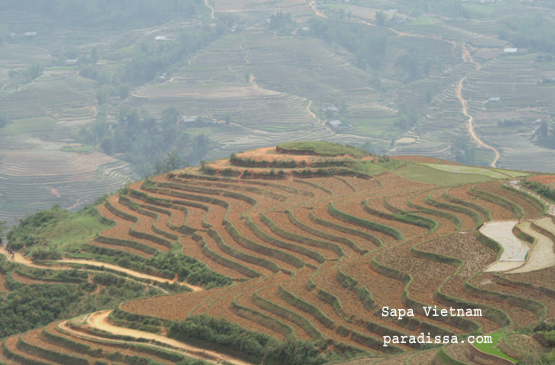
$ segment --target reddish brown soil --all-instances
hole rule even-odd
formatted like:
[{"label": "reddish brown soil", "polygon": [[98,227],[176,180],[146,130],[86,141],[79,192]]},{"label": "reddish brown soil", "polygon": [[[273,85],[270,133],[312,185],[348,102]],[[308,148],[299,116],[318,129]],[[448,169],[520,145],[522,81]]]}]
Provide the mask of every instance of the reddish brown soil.
[{"label": "reddish brown soil", "polygon": [[[66,338],[74,342],[85,344],[90,346],[92,350],[101,349],[103,354],[118,352],[125,356],[139,356],[151,359],[156,362],[162,364],[173,364],[173,363],[158,357],[150,355],[144,352],[138,353],[136,351],[130,350],[117,344],[110,345],[105,343],[101,344],[97,342],[91,342],[76,336],[66,334],[55,329],[55,327],[61,322],[54,322],[45,327],[46,331],[60,337]],[[88,358],[79,352],[75,352],[69,349],[62,347],[57,343],[51,343],[46,340],[44,340],[39,336],[38,341],[32,341],[32,343],[42,347],[47,348],[60,353],[64,353],[75,356],[84,357],[88,359],[91,364],[94,364],[99,358]]]},{"label": "reddish brown soil", "polygon": [[464,277],[470,277],[474,272],[484,271],[487,266],[496,260],[496,253],[476,240],[474,232],[461,232],[427,242],[417,248],[422,251],[426,251],[460,259],[465,263],[457,275]]},{"label": "reddish brown soil", "polygon": [[475,364],[472,360],[468,346],[472,346],[471,345],[464,343],[466,344],[456,344],[450,345],[445,348],[445,351],[454,358],[462,362],[470,364]]},{"label": "reddish brown soil", "polygon": [[[462,225],[461,230],[468,231],[472,230],[476,227],[476,223],[467,215],[450,210],[444,209],[439,208],[429,205],[430,208],[438,210],[457,216],[462,221]],[[455,204],[442,200],[441,196],[447,189],[439,189],[431,194],[431,198],[437,201],[452,205]]]},{"label": "reddish brown soil", "polygon": [[208,298],[210,298],[224,289],[213,289],[209,291],[200,291],[188,293],[184,293],[172,295],[172,300],[170,301],[165,297],[154,297],[127,302],[121,305],[122,310],[134,313],[166,319],[182,321],[193,308],[202,303]]},{"label": "reddish brown soil", "polygon": [[3,344],[4,343],[0,342],[0,362],[7,365],[18,365],[18,364],[9,359],[5,357],[2,351]]},{"label": "reddish brown soil", "polygon": [[2,292],[6,293],[10,291],[5,285],[5,281],[6,277],[4,274],[0,273],[0,292]]},{"label": "reddish brown soil", "polygon": [[[189,212],[189,216],[187,221],[187,225],[193,228],[198,229],[202,229],[201,221],[205,217],[207,213],[203,209],[187,206],[186,207]],[[150,195],[148,196],[164,199],[170,199],[172,203],[179,207],[181,206],[179,202],[184,200],[179,199],[166,195],[157,193],[150,191],[142,191]],[[171,210],[175,212],[177,211],[185,217],[185,213],[177,209]],[[177,222],[172,224],[178,225]],[[185,220],[185,218],[182,219]]]},{"label": "reddish brown soil", "polygon": [[425,156],[411,156],[399,155],[397,156],[390,156],[391,161],[392,160],[409,161],[415,162],[430,163],[438,163],[438,161],[436,158]]},{"label": "reddish brown soil", "polygon": [[[410,354],[399,355],[391,358],[387,358],[382,360],[378,360],[375,362],[371,364],[373,365],[403,365],[407,364],[405,362],[412,354],[408,353]],[[346,364],[351,365],[361,365],[368,364],[368,362],[365,363],[363,360],[355,360]]]},{"label": "reddish brown soil", "polygon": [[[479,205],[489,210],[492,214],[492,220],[509,220],[514,219],[514,214],[509,210],[504,208],[485,200],[475,197],[472,195],[468,194],[468,190],[473,186],[470,184],[459,187],[453,188],[448,191],[450,195],[456,198],[462,199]],[[482,218],[485,223],[486,217],[482,215]]]},{"label": "reddish brown soil", "polygon": [[[381,239],[384,244],[393,240],[393,238],[384,234],[380,232],[372,231],[363,227],[357,226],[337,219],[329,214],[327,205],[322,207],[318,207],[313,210],[313,214],[317,217],[326,221],[334,223],[338,225],[359,231],[368,233],[373,235]],[[361,249],[370,251],[376,248],[376,246],[373,242],[369,241],[362,237],[356,236],[358,237],[356,242],[358,243]],[[311,225],[319,230],[322,225],[316,224]],[[343,233],[339,231],[334,231],[338,235],[342,235]]]},{"label": "reddish brown soil", "polygon": [[510,274],[506,275],[507,278],[513,281],[517,281],[530,283],[536,286],[544,286],[555,290],[555,267],[545,269],[526,273]]},{"label": "reddish brown soil", "polygon": [[[5,340],[4,342],[11,351],[20,355],[27,359],[30,363],[32,363],[36,361],[44,362],[43,360],[38,357],[25,353],[24,353],[17,349],[16,344],[19,338],[19,335],[15,335]],[[5,352],[3,355],[6,356]],[[9,363],[13,363],[15,362],[11,362]]]},{"label": "reddish brown soil", "polygon": [[[230,306],[232,300],[239,295],[243,294],[249,298],[251,297],[253,292],[263,288],[275,285],[280,282],[284,281],[288,276],[282,273],[279,273],[265,279],[253,281],[246,283],[240,287],[234,288],[226,292],[224,296],[220,299],[210,303],[202,312],[211,316],[227,318],[241,325],[245,325],[257,331],[268,333],[270,330],[264,327],[242,317],[237,316]],[[247,306],[260,312],[265,312],[253,304]],[[266,314],[271,315],[267,311]]]},{"label": "reddish brown soil", "polygon": [[[263,231],[268,235],[280,240],[285,241],[298,246],[302,246],[313,251],[317,252],[315,247],[306,247],[299,243],[286,240],[276,235],[262,222],[257,218],[253,217],[252,221]],[[285,248],[276,247],[270,244],[273,247],[280,250],[285,251],[301,259],[303,262],[317,266],[321,264],[315,260],[310,257],[297,253],[293,251],[290,251]],[[331,254],[329,256],[333,256],[333,258],[336,258],[336,255]]]},{"label": "reddish brown soil", "polygon": [[555,299],[543,294],[539,290],[524,288],[515,288],[503,285],[500,285],[494,282],[494,277],[493,273],[485,273],[477,276],[471,281],[472,284],[480,288],[505,294],[533,300],[540,302],[547,307],[547,313],[546,318],[555,318]]},{"label": "reddish brown soil", "polygon": [[[485,299],[468,294],[461,289],[467,278],[459,277],[454,277],[449,280],[446,285],[444,285],[442,291],[446,294],[469,301],[476,303],[484,304],[491,307],[497,308],[505,312],[513,321],[515,325],[522,326],[537,321],[537,316],[530,311],[517,307],[512,306],[507,304]],[[482,317],[472,317],[472,319],[480,323],[484,328],[484,332],[488,333],[498,328],[498,325],[492,322],[486,320]]]},{"label": "reddish brown soil", "polygon": [[[453,221],[447,219],[436,215],[432,215],[424,213],[419,212],[419,214],[430,219],[434,220],[439,223],[439,228],[434,233],[447,233],[452,232],[456,230],[457,226]],[[414,195],[411,199],[412,203],[425,208],[431,208],[424,201],[429,192],[425,191],[425,192]],[[438,210],[435,206],[433,209]],[[447,213],[451,213],[450,211]]]},{"label": "reddish brown soil", "polygon": [[[239,222],[234,222],[235,227],[244,237],[253,241],[263,246],[269,247],[275,249],[288,253],[300,259],[301,261],[306,262],[305,259],[310,260],[308,261],[313,262],[312,260],[295,252],[290,251],[282,248],[276,247],[267,242],[263,241],[259,238],[245,225],[244,220]],[[293,265],[287,263],[281,260],[272,260],[282,268],[293,271],[296,269]],[[267,259],[271,259],[266,256],[261,256]],[[244,252],[251,253],[249,252],[253,252],[249,250]]]},{"label": "reddish brown soil", "polygon": [[412,365],[427,365],[432,364],[432,361],[436,354],[438,350],[434,349],[435,350],[430,350],[413,356],[409,359],[407,364]]},{"label": "reddish brown soil", "polygon": [[[311,221],[309,217],[311,209],[299,209],[294,211],[294,215],[297,220],[308,226],[316,229],[321,232],[332,235],[337,237],[341,237],[349,239],[357,244],[362,248],[365,244],[364,240],[361,237],[333,230],[333,229],[320,225],[318,225]],[[353,258],[358,256],[350,247],[342,243],[331,241],[337,244],[342,247],[345,253],[348,258]],[[326,240],[325,238],[321,238],[317,238],[321,240]],[[308,234],[308,232],[302,231],[304,233]]]},{"label": "reddish brown soil", "polygon": [[[119,203],[119,202],[114,195],[108,199],[113,206],[117,209],[123,212],[136,217],[139,218],[139,222],[133,225],[133,230],[138,232],[145,233],[161,238],[168,239],[161,236],[156,233],[151,229],[152,225],[155,221],[155,219],[149,216],[141,214],[130,209],[126,206]],[[169,251],[169,248],[165,246],[145,239],[144,242],[149,242],[149,246],[151,246],[162,252]]]},{"label": "reddish brown soil", "polygon": [[[213,238],[209,236],[205,236],[205,241],[208,247],[213,251],[217,253],[221,256],[226,258],[239,264],[247,267],[255,271],[264,276],[268,276],[274,273],[268,269],[261,266],[246,262],[235,257],[220,250],[220,249],[216,242]],[[233,239],[224,229],[220,228],[221,229],[217,229],[224,240],[228,246],[237,250],[244,251],[241,246],[237,245]],[[248,250],[248,254],[252,256],[266,259],[267,257]]]},{"label": "reddish brown soil", "polygon": [[[273,180],[251,180],[209,181],[202,178],[157,176],[153,181],[176,184],[183,189],[174,191],[223,200],[231,205],[227,218],[243,236],[262,245],[284,251],[319,269],[306,268],[298,270],[290,264],[246,249],[232,238],[221,224],[227,209],[211,203],[201,203],[211,207],[210,213],[190,206],[188,217],[176,208],[183,199],[172,196],[170,187],[147,193],[152,196],[170,200],[175,206],[168,209],[175,213],[172,224],[178,225],[187,219],[187,225],[198,229],[197,234],[201,236],[212,250],[262,274],[260,278],[250,279],[209,259],[202,253],[199,242],[177,231],[170,231],[180,237],[185,254],[207,264],[213,270],[236,279],[247,280],[225,288],[138,300],[124,304],[122,309],[135,313],[175,320],[182,320],[188,315],[206,314],[225,318],[251,329],[282,338],[282,335],[251,320],[238,316],[231,306],[232,301],[274,317],[292,326],[300,339],[309,339],[308,334],[292,322],[261,309],[251,301],[255,293],[308,319],[327,337],[361,347],[320,324],[314,317],[289,304],[278,296],[279,284],[308,302],[317,306],[338,325],[342,324],[363,333],[370,334],[364,327],[365,321],[372,321],[408,334],[414,333],[398,325],[398,320],[385,319],[365,309],[358,295],[339,284],[336,279],[338,269],[353,277],[373,294],[377,307],[406,308],[400,299],[406,284],[371,270],[369,264],[374,257],[382,264],[412,276],[413,280],[408,289],[410,297],[425,304],[442,308],[433,298],[434,292],[457,270],[453,266],[417,256],[411,249],[432,252],[464,260],[464,265],[458,275],[448,280],[442,291],[452,296],[498,308],[506,312],[518,326],[533,323],[538,318],[529,311],[469,295],[462,288],[465,280],[475,273],[482,270],[495,259],[495,253],[474,239],[474,233],[454,233],[456,225],[447,219],[418,213],[437,221],[441,226],[432,235],[424,228],[378,217],[364,211],[361,201],[368,200],[371,207],[386,213],[392,213],[384,207],[385,197],[394,206],[410,212],[418,210],[405,205],[408,198],[417,205],[430,208],[423,200],[435,186],[413,182],[392,173],[385,173],[371,180],[350,177]],[[361,256],[344,244],[331,241],[343,248],[345,255],[341,260],[335,252],[279,237],[260,221],[260,214],[266,214],[281,229],[297,235],[321,241],[330,241],[298,228],[290,222],[285,210],[293,210],[297,219],[309,226],[329,234],[350,239],[363,249],[371,252]],[[263,267],[245,262],[223,252],[201,224],[205,217],[228,245],[236,250],[271,261],[296,274],[272,273]],[[336,219],[329,214],[328,205],[333,202],[336,208],[348,214],[399,229],[406,239],[398,243],[390,236]],[[247,215],[267,235],[319,253],[328,260],[322,265],[313,259],[262,241],[244,223]],[[514,217],[510,211],[467,194],[470,185],[451,189],[451,195],[479,204],[492,211],[494,219],[508,219]],[[363,238],[313,223],[308,217],[311,210],[318,217],[336,224],[373,235],[383,240],[384,246],[379,248]],[[550,316],[555,313],[555,300],[545,300],[529,290],[514,289],[487,282],[484,288],[543,301],[548,307]],[[520,204],[531,217],[538,212],[530,204],[509,194],[494,183],[477,184],[479,189],[491,190]],[[131,223],[114,216],[101,207],[103,213],[120,224],[104,232],[119,238],[145,242],[130,237],[127,232]],[[115,197],[111,201],[120,209],[141,219],[136,229],[153,235],[150,225],[154,219],[130,210],[118,203]],[[512,275],[511,279],[523,278],[546,285],[554,280],[552,270],[548,269],[538,273]],[[320,288],[339,297],[346,316],[337,314],[331,306],[317,297]],[[255,198],[259,202],[255,208],[241,200],[224,196],[226,192],[240,193]],[[474,230],[474,223],[470,217],[451,211],[444,211],[463,220],[462,230]],[[461,330],[424,316],[416,315],[417,319],[442,327],[461,335]],[[435,352],[420,354],[410,360],[409,364],[429,364]],[[486,319],[473,317],[488,332],[498,329],[498,325]],[[403,357],[378,359],[380,364],[402,364],[408,355]],[[167,214],[158,213],[160,217],[157,227],[169,231]],[[212,194],[191,192],[201,187],[218,190]],[[431,195],[442,202],[443,187]],[[317,287],[308,292],[306,285],[311,278]],[[190,174],[199,173],[198,168],[190,168],[185,171]],[[140,183],[131,185],[140,190]],[[146,204],[134,198],[136,204]]]},{"label": "reddish brown soil", "polygon": [[501,188],[502,182],[489,182],[485,183],[478,184],[477,189],[489,192],[503,197],[517,204],[524,209],[526,215],[526,219],[533,219],[539,217],[544,214],[527,201],[523,199],[515,193],[505,189]]},{"label": "reddish brown soil", "polygon": [[[407,212],[412,212],[416,210],[407,205],[407,200],[418,193],[422,192],[423,188],[414,188],[412,189],[405,189],[402,193],[398,193],[387,198],[388,203],[396,208],[403,210]],[[384,206],[384,211],[388,211],[390,213],[394,213],[388,210]]]},{"label": "reddish brown soil", "polygon": [[555,175],[538,175],[540,176],[536,176],[528,177],[527,180],[529,181],[543,183],[541,184],[548,185],[554,183],[555,183]]},{"label": "reddish brown soil", "polygon": [[[282,212],[270,212],[266,215],[280,228],[286,231],[294,234],[300,236],[316,240],[323,241],[327,241],[302,230],[296,226],[290,223],[286,213]],[[320,248],[292,241],[292,242],[306,247],[321,254],[328,259],[336,259],[340,258],[336,253],[330,250],[320,249]],[[286,241],[288,239],[281,238]]]},{"label": "reddish brown soil", "polygon": [[86,243],[93,246],[108,248],[109,249],[123,251],[128,252],[135,255],[141,256],[146,258],[150,258],[154,256],[154,254],[150,254],[143,251],[139,250],[129,247],[108,244],[102,243],[95,241],[90,241]]},{"label": "reddish brown soil", "polygon": [[510,334],[505,337],[505,342],[514,348],[523,353],[532,353],[539,354],[544,353],[550,351],[545,348],[538,342],[532,337],[527,335],[514,333],[515,334]]},{"label": "reddish brown soil", "polygon": [[[142,244],[156,248],[163,248],[164,251],[168,251],[168,248],[154,243],[150,241],[139,238],[129,236],[129,228],[135,223],[128,221],[124,220],[111,213],[104,205],[102,205],[97,207],[100,214],[105,217],[118,223],[117,225],[101,232],[102,236],[120,239],[125,240],[130,240],[142,243]],[[121,250],[127,250],[124,248],[118,248]],[[89,243],[96,245],[96,242]]]}]

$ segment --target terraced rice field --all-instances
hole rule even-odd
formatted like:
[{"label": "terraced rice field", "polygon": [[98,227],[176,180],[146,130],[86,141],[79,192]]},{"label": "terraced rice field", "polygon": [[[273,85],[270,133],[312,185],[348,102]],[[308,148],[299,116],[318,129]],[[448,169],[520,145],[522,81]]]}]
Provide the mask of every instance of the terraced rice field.
[{"label": "terraced rice field", "polygon": [[[462,186],[418,182],[404,178],[397,171],[413,166],[430,169],[408,158],[405,167],[375,176],[339,176],[298,179],[288,173],[281,179],[252,179],[205,175],[197,168],[188,168],[153,178],[150,182],[133,183],[127,191],[109,198],[98,212],[119,224],[100,235],[112,239],[106,245],[113,249],[148,257],[160,252],[179,249],[186,255],[205,263],[211,270],[231,278],[235,284],[222,288],[136,300],[120,305],[123,313],[174,321],[202,314],[226,318],[244,327],[282,339],[290,335],[307,340],[327,340],[331,350],[344,346],[361,349],[378,358],[380,364],[429,364],[432,359],[447,356],[468,360],[473,348],[456,346],[420,353],[423,347],[418,344],[383,344],[383,335],[418,336],[422,331],[436,334],[463,335],[476,331],[486,333],[532,323],[555,316],[555,302],[548,298],[536,298],[535,287],[542,284],[537,275],[555,267],[555,262],[533,273],[489,274],[483,272],[498,259],[522,259],[525,249],[509,252],[508,246],[516,242],[508,235],[515,223],[524,217],[534,219],[543,215],[533,198],[501,187],[498,181],[477,182]],[[482,317],[434,317],[424,313],[423,306],[479,308],[486,314]],[[482,233],[506,246],[505,252],[476,235],[477,227],[489,221],[512,220],[504,225],[500,236],[495,221],[482,227]],[[38,338],[29,333],[19,340],[7,339],[2,355],[23,351],[14,342],[27,341],[35,344],[42,335],[37,331]],[[382,307],[414,309],[414,317],[402,319],[382,315]],[[551,217],[534,220],[542,229],[555,232]],[[530,282],[530,286],[505,286],[506,281]],[[544,232],[543,237],[553,245],[554,236]],[[134,241],[132,249],[122,243]],[[538,300],[546,309],[542,312],[537,305]],[[528,262],[534,263],[533,249]],[[270,157],[265,149],[261,159]],[[535,231],[525,231],[531,235],[540,235]]]},{"label": "terraced rice field", "polygon": [[75,210],[105,194],[112,193],[124,185],[133,175],[128,165],[118,160],[98,152],[87,154],[59,151],[65,144],[53,142],[46,142],[23,135],[0,137],[2,144],[1,151],[4,157],[0,163],[0,219],[10,222],[15,222],[15,216],[22,218],[31,212],[44,209],[48,209],[55,204],[59,204],[66,209]]},{"label": "terraced rice field", "polygon": [[503,252],[497,261],[488,268],[487,271],[506,271],[523,265],[530,248],[527,244],[514,235],[513,230],[518,221],[504,221],[502,222],[489,222],[480,229],[481,233],[499,243],[503,246]]}]

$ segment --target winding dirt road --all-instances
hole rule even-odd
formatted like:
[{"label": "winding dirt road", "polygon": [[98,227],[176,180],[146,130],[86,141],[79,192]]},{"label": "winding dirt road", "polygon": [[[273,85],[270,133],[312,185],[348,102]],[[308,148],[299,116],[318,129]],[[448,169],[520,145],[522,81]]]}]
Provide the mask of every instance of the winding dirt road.
[{"label": "winding dirt road", "polygon": [[473,120],[474,120],[473,116],[468,113],[468,102],[462,96],[462,91],[463,83],[466,78],[465,76],[459,83],[456,90],[457,96],[461,103],[462,107],[462,111],[464,115],[468,118],[468,126],[467,124],[468,131],[472,138],[475,140],[479,147],[481,147],[492,150],[495,154],[495,158],[490,166],[494,168],[496,167],[496,164],[500,157],[499,151],[495,148],[483,142],[476,134],[474,128]]},{"label": "winding dirt road", "polygon": [[215,17],[215,11],[213,6],[211,6],[209,2],[211,0],[204,0],[205,5],[211,10],[211,18],[214,19]]},{"label": "winding dirt road", "polygon": [[307,4],[311,7],[315,14],[316,15],[323,18],[327,18],[327,16],[326,16],[317,9],[316,4],[315,2],[310,2]]},{"label": "winding dirt road", "polygon": [[[197,347],[159,335],[127,328],[117,327],[109,324],[107,320],[111,310],[92,313],[88,316],[87,323],[90,327],[105,331],[115,335],[128,336],[137,339],[141,338],[151,340],[168,345],[177,350],[184,355],[217,364],[224,362],[236,365],[252,365],[244,361],[232,357],[228,355],[215,352]],[[67,325],[67,321],[60,323],[59,327],[65,332],[82,337],[87,337],[99,340],[106,341],[106,339],[101,337],[73,330]],[[168,350],[168,348],[140,342],[142,346],[154,347]],[[110,340],[110,342],[128,343],[131,341]]]},{"label": "winding dirt road", "polygon": [[[123,268],[115,265],[89,260],[67,259],[64,259],[55,261],[61,264],[80,264],[98,267],[104,267],[119,272],[125,273],[133,277],[151,280],[160,283],[169,283],[171,284],[176,282],[180,285],[186,286],[195,291],[202,291],[204,288],[185,283],[178,282],[175,280],[169,280]],[[67,267],[45,266],[36,264],[19,253],[15,253],[15,257],[14,262],[33,268],[44,269],[46,268],[54,270],[66,270],[73,269]],[[6,250],[4,248],[0,253],[7,257],[11,260]],[[167,293],[168,293],[165,289],[155,287]],[[87,270],[82,271],[89,271],[97,273],[99,271]],[[146,285],[145,283],[139,282],[140,283]],[[129,280],[136,281],[131,279]]]}]

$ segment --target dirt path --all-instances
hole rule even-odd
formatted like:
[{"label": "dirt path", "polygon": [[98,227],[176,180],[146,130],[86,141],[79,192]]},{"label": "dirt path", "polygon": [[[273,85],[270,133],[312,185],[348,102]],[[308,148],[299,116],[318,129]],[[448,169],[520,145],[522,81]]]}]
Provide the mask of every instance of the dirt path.
[{"label": "dirt path", "polygon": [[[113,326],[107,322],[107,319],[112,310],[95,312],[88,316],[87,323],[91,327],[108,332],[115,335],[120,335],[153,340],[165,344],[183,351],[188,356],[204,360],[208,360],[213,363],[218,363],[225,362],[236,365],[252,365],[244,361],[232,357],[228,355],[222,354],[190,345],[179,341],[167,338],[167,337],[137,330]],[[84,334],[79,331],[79,335],[83,336]],[[64,330],[68,330],[66,326],[63,326]]]},{"label": "dirt path", "polygon": [[461,103],[462,107],[463,114],[468,118],[468,131],[471,136],[476,142],[478,145],[478,147],[482,147],[494,151],[496,156],[494,160],[490,166],[495,168],[496,164],[500,157],[500,154],[497,149],[483,142],[476,134],[474,130],[474,126],[473,122],[474,118],[468,112],[468,102],[462,96],[462,91],[463,83],[466,79],[466,77],[459,82],[456,90],[457,96]]},{"label": "dirt path", "polygon": [[[65,259],[55,261],[62,264],[65,263],[70,263],[88,265],[98,267],[104,267],[118,272],[122,272],[137,278],[146,279],[161,283],[173,283],[177,280],[170,280],[161,278],[154,276],[141,273],[114,265],[90,260]],[[15,253],[15,258],[14,262],[33,268],[44,269],[46,268],[54,270],[68,270],[72,268],[58,267],[53,267],[35,264],[30,260],[18,253]],[[178,282],[179,285],[183,285],[188,287],[194,291],[199,291],[204,290],[200,287],[189,284]],[[5,249],[0,251],[4,256],[8,257],[8,254]],[[167,293],[167,291],[161,288],[157,288]],[[83,270],[87,272],[91,270]],[[96,270],[91,272],[97,272]]]},{"label": "dirt path", "polygon": [[309,2],[308,6],[309,5],[311,7],[315,14],[316,15],[323,18],[327,18],[327,16],[326,16],[317,9],[316,4],[315,2]]},{"label": "dirt path", "polygon": [[211,10],[211,18],[214,19],[215,17],[215,11],[213,6],[211,6],[209,2],[211,0],[204,0],[205,5]]}]

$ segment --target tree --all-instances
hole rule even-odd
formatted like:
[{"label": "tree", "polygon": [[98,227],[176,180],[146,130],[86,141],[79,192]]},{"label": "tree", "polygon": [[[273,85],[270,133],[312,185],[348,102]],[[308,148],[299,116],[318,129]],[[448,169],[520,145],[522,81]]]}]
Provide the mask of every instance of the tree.
[{"label": "tree", "polygon": [[8,223],[5,221],[0,221],[0,238],[4,236],[4,235],[10,228],[9,226],[8,228]]},{"label": "tree", "polygon": [[542,120],[540,127],[538,131],[540,136],[542,137],[546,137],[548,136],[549,128],[547,120]]},{"label": "tree", "polygon": [[100,59],[100,55],[98,49],[98,47],[94,47],[91,52],[91,55],[90,55],[92,62],[96,64],[99,60]]},{"label": "tree", "polygon": [[28,81],[31,81],[42,75],[44,68],[43,64],[41,64],[37,63],[29,66],[26,71],[26,74]]},{"label": "tree", "polygon": [[380,11],[379,11],[377,12],[376,13],[376,24],[379,26],[383,26],[385,25],[386,17],[385,13]]},{"label": "tree", "polygon": [[155,162],[154,167],[154,174],[160,174],[167,173],[171,171],[185,167],[187,165],[183,158],[174,150],[173,150],[168,153],[164,159],[159,159]]},{"label": "tree", "polygon": [[418,70],[420,63],[420,50],[417,48],[411,48],[408,53],[403,55],[399,57],[397,61],[397,65],[403,68],[405,72],[407,72],[411,78],[416,78],[418,75]]}]

